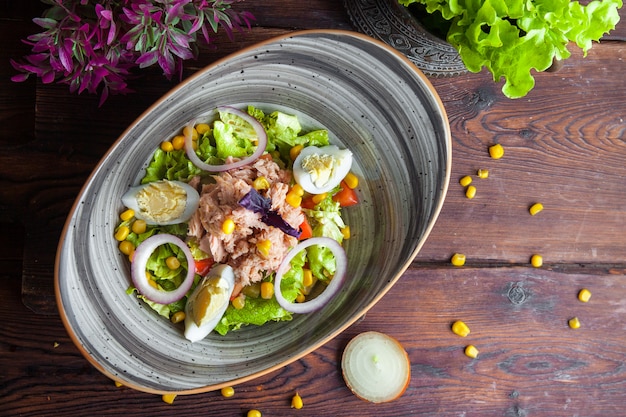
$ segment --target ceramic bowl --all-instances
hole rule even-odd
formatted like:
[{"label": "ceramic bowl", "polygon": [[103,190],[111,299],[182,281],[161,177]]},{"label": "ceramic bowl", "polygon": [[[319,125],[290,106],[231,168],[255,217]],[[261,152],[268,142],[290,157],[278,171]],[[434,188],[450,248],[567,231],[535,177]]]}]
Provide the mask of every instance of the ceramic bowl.
[{"label": "ceramic bowl", "polygon": [[[405,57],[383,43],[360,34],[344,31],[304,31],[273,39],[238,52],[198,72],[156,102],[123,133],[90,176],[71,211],[59,244],[55,273],[55,287],[58,306],[65,327],[82,354],[101,372],[131,388],[152,393],[197,393],[243,382],[280,368],[315,350],[360,318],[394,285],[419,251],[434,224],[442,206],[449,181],[451,162],[451,143],[449,127],[443,105],[426,77]],[[292,321],[247,327],[223,336],[212,334],[202,341],[191,344],[182,336],[182,328],[163,318],[126,291],[131,282],[128,262],[117,248],[113,230],[123,207],[119,198],[131,186],[137,184],[150,157],[163,139],[171,136],[194,117],[224,104],[242,107],[250,103],[267,110],[275,109],[297,114],[305,128],[327,128],[331,134],[331,141],[354,152],[354,171],[361,179],[358,189],[361,203],[343,212],[353,234],[344,244],[349,260],[348,276],[340,292],[321,310],[313,314],[296,316]]]}]

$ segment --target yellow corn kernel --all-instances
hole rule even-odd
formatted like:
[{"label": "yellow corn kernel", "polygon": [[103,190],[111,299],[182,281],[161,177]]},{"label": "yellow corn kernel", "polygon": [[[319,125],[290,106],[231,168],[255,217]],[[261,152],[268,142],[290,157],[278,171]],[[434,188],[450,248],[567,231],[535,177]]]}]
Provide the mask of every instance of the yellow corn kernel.
[{"label": "yellow corn kernel", "polygon": [[262,417],[262,413],[258,410],[254,409],[247,411],[247,417]]},{"label": "yellow corn kernel", "polygon": [[161,150],[162,150],[165,152],[170,152],[174,150],[174,148],[172,142],[168,141],[163,141],[160,146]]},{"label": "yellow corn kernel", "polygon": [[147,224],[146,221],[140,219],[136,219],[133,223],[131,227],[132,232],[136,234],[140,234],[145,233],[147,228]]},{"label": "yellow corn kernel", "polygon": [[466,256],[464,254],[458,253],[454,253],[451,259],[451,261],[452,265],[457,266],[462,266],[465,264],[466,260]]},{"label": "yellow corn kernel", "polygon": [[501,144],[496,144],[489,147],[489,153],[492,159],[499,159],[503,157],[504,153],[504,149]]},{"label": "yellow corn kernel", "polygon": [[232,305],[235,309],[240,310],[245,306],[245,295],[243,294],[239,294],[238,296],[234,298],[231,302]]},{"label": "yellow corn kernel", "polygon": [[580,290],[578,294],[578,299],[582,302],[588,302],[590,299],[592,294],[591,293],[588,289],[584,288]]},{"label": "yellow corn kernel", "polygon": [[130,231],[129,227],[125,226],[121,226],[116,232],[114,236],[116,240],[121,242],[122,241],[126,240],[130,232]]},{"label": "yellow corn kernel", "polygon": [[118,381],[114,381],[115,386],[118,388],[123,387],[123,384],[122,383]]},{"label": "yellow corn kernel", "polygon": [[299,144],[291,148],[289,152],[290,157],[292,161],[296,161],[295,160],[299,155],[303,148],[303,145]]},{"label": "yellow corn kernel", "polygon": [[313,283],[313,275],[311,270],[307,268],[303,268],[303,285],[304,287],[308,287],[312,285]]},{"label": "yellow corn kernel", "polygon": [[176,150],[178,150],[183,149],[185,142],[185,136],[181,135],[176,135],[171,141],[173,149]]},{"label": "yellow corn kernel", "polygon": [[300,184],[296,183],[291,188],[290,192],[292,192],[301,197],[304,195],[304,190]]},{"label": "yellow corn kernel", "polygon": [[128,209],[126,210],[120,214],[120,219],[123,221],[127,221],[133,218],[135,214],[133,209]]},{"label": "yellow corn kernel", "polygon": [[534,203],[529,209],[530,214],[533,216],[537,214],[542,211],[544,207],[542,203]]},{"label": "yellow corn kernel", "polygon": [[479,353],[478,349],[473,345],[468,345],[465,349],[465,355],[471,358],[477,358],[477,357]]},{"label": "yellow corn kernel", "polygon": [[195,142],[198,138],[198,133],[196,129],[190,126],[185,126],[182,132],[185,137],[191,135],[191,139]]},{"label": "yellow corn kernel", "polygon": [[482,169],[482,168],[477,170],[477,176],[482,179],[484,179],[488,178],[489,174],[489,170],[487,169]]},{"label": "yellow corn kernel", "polygon": [[572,317],[568,322],[569,327],[573,329],[577,329],[580,328],[581,324],[578,318],[576,317]]},{"label": "yellow corn kernel", "polygon": [[476,187],[472,185],[471,185],[467,187],[466,192],[466,197],[469,199],[473,199],[476,195]]},{"label": "yellow corn kernel", "polygon": [[297,296],[295,301],[299,303],[301,303],[305,301],[306,299],[305,295],[303,293],[299,293]]},{"label": "yellow corn kernel", "polygon": [[272,298],[274,295],[274,287],[273,283],[265,281],[261,283],[261,290],[260,295],[261,293],[261,298],[268,300]]},{"label": "yellow corn kernel", "polygon": [[124,240],[118,245],[119,251],[125,255],[130,255],[135,249],[133,243],[127,240]]},{"label": "yellow corn kernel", "polygon": [[301,204],[302,200],[302,196],[297,195],[297,193],[290,191],[286,194],[285,199],[285,201],[290,205],[293,207],[299,207]]},{"label": "yellow corn kernel", "polygon": [[349,172],[343,180],[347,186],[351,189],[355,189],[358,185],[359,184],[359,180],[357,176],[351,172]]},{"label": "yellow corn kernel", "polygon": [[223,233],[226,234],[231,234],[233,233],[235,228],[235,224],[233,220],[230,218],[226,218],[223,222],[221,228]]},{"label": "yellow corn kernel", "polygon": [[174,401],[177,395],[178,394],[163,394],[162,397],[163,402],[170,404],[172,404]]},{"label": "yellow corn kernel", "polygon": [[178,311],[175,313],[170,317],[170,321],[175,324],[183,322],[185,320],[186,314],[185,312],[181,310],[182,311]]},{"label": "yellow corn kernel", "polygon": [[351,236],[351,231],[349,226],[347,224],[346,226],[340,229],[342,235],[344,239],[349,239]]},{"label": "yellow corn kernel", "polygon": [[292,408],[299,409],[303,408],[303,401],[301,397],[297,392],[292,398],[291,405]]},{"label": "yellow corn kernel", "polygon": [[465,187],[471,184],[472,182],[472,177],[468,175],[466,175],[459,180],[460,185],[464,187]]},{"label": "yellow corn kernel", "polygon": [[221,390],[221,395],[226,398],[228,398],[234,396],[235,392],[234,388],[231,386],[227,386],[229,387],[223,387]]},{"label": "yellow corn kernel", "polygon": [[178,269],[181,265],[181,264],[177,257],[173,256],[169,256],[165,261],[166,265],[170,270],[174,270]]},{"label": "yellow corn kernel", "polygon": [[266,258],[270,256],[269,255],[271,249],[272,241],[268,239],[269,240],[264,240],[256,243],[256,247],[259,252],[262,256]]},{"label": "yellow corn kernel", "polygon": [[317,194],[312,196],[311,198],[314,204],[316,204],[316,205],[323,201],[327,196],[327,193],[323,193],[321,194]]},{"label": "yellow corn kernel", "polygon": [[462,321],[458,320],[453,323],[451,328],[453,332],[454,333],[462,337],[465,337],[470,334],[470,330],[468,326]]},{"label": "yellow corn kernel", "polygon": [[543,264],[543,258],[542,256],[538,254],[535,254],[531,256],[530,262],[532,266],[536,268],[540,268]]},{"label": "yellow corn kernel", "polygon": [[266,190],[270,188],[270,186],[269,182],[266,177],[262,176],[258,176],[253,182],[253,188],[258,191],[262,190]]},{"label": "yellow corn kernel", "polygon": [[200,123],[195,126],[195,128],[196,130],[199,135],[203,135],[211,130],[209,125],[205,123]]},{"label": "yellow corn kernel", "polygon": [[148,279],[148,281],[149,285],[156,289],[160,289],[158,283],[150,276]]}]

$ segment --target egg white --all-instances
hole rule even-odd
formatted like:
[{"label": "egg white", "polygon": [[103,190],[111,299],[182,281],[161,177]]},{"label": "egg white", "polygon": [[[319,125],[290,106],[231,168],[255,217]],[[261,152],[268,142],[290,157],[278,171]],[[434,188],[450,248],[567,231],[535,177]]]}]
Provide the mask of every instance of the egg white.
[{"label": "egg white", "polygon": [[186,195],[185,208],[183,212],[180,216],[171,218],[166,221],[157,222],[151,217],[144,215],[137,201],[137,194],[150,185],[150,183],[132,187],[123,195],[121,199],[123,204],[127,207],[134,210],[136,218],[144,220],[147,224],[154,225],[170,225],[182,223],[188,221],[199,206],[199,195],[196,189],[195,189],[188,184],[180,181],[168,181],[179,186],[184,189]]},{"label": "egg white", "polygon": [[[322,147],[308,146],[302,150],[294,162],[293,167],[293,174],[296,182],[301,185],[304,190],[311,194],[321,194],[332,190],[337,187],[349,172],[352,165],[352,153],[346,149],[341,149],[334,145],[329,145]],[[316,185],[310,173],[302,166],[305,158],[313,154],[322,155],[329,155],[333,157],[335,162],[327,182],[321,186]]]}]

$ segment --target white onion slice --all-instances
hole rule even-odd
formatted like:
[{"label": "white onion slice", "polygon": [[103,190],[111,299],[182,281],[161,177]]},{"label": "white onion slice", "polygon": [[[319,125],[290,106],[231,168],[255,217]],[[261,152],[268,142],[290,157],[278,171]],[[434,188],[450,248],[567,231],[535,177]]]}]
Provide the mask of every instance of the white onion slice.
[{"label": "white onion slice", "polygon": [[[251,125],[255,131],[258,139],[257,147],[253,154],[238,161],[228,164],[213,165],[204,163],[197,155],[193,148],[191,133],[185,135],[185,150],[188,157],[194,165],[205,171],[212,172],[220,172],[235,169],[250,164],[260,157],[265,151],[267,144],[267,135],[262,125],[257,119],[245,112],[230,106],[221,106],[216,109],[219,111],[230,113],[240,117]],[[196,121],[192,120],[185,127],[194,127]],[[186,129],[187,132],[191,132],[191,129]]]},{"label": "white onion slice", "polygon": [[[343,248],[336,240],[326,237],[312,237],[301,242],[291,249],[283,260],[276,273],[274,282],[275,296],[279,304],[286,310],[293,313],[300,314],[310,313],[319,309],[325,305],[339,290],[343,282],[347,268],[347,259],[346,254]],[[321,294],[311,300],[300,303],[291,303],[283,297],[280,287],[283,275],[291,269],[290,260],[304,249],[314,245],[318,245],[326,247],[332,251],[335,257],[336,269],[334,276]]]},{"label": "white onion slice", "polygon": [[[188,292],[193,283],[195,275],[195,265],[193,256],[188,246],[179,238],[170,234],[157,234],[148,238],[144,241],[136,248],[131,265],[131,277],[133,282],[139,293],[151,301],[160,304],[169,304],[179,300]],[[178,288],[172,291],[162,291],[150,285],[146,276],[146,266],[150,256],[157,247],[168,243],[174,244],[182,249],[187,259],[187,274],[184,280]]]},{"label": "white onion slice", "polygon": [[342,373],[347,386],[358,398],[375,403],[389,402],[398,398],[404,393],[410,381],[410,362],[407,352],[396,339],[380,332],[368,331],[358,335],[351,340],[346,347],[342,356]]}]

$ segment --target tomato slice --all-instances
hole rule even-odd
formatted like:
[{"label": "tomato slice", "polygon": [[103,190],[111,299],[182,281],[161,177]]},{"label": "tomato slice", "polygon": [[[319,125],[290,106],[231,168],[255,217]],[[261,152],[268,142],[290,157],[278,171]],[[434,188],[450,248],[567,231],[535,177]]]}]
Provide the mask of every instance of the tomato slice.
[{"label": "tomato slice", "polygon": [[358,197],[355,191],[347,186],[347,185],[343,180],[340,184],[341,190],[332,197],[333,201],[338,202],[341,207],[346,207],[358,204]]},{"label": "tomato slice", "polygon": [[312,229],[306,217],[300,226],[301,235],[300,233],[299,240],[301,240],[306,239],[312,237]]},{"label": "tomato slice", "polygon": [[206,258],[204,259],[195,261],[196,274],[198,274],[204,277],[210,270],[213,265],[215,262],[213,258]]}]

